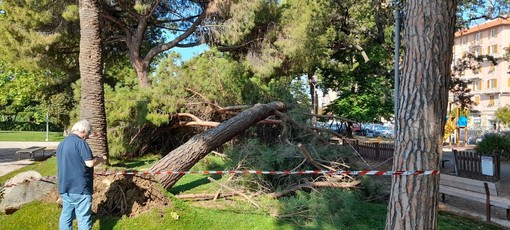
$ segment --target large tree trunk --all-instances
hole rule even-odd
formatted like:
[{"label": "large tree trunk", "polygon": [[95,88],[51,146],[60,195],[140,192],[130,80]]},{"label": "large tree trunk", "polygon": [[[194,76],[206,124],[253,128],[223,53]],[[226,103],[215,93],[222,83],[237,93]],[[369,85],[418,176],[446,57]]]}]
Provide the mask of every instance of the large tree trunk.
[{"label": "large tree trunk", "polygon": [[99,20],[99,5],[98,0],[79,0],[80,31],[81,34],[79,59],[81,84],[80,118],[89,120],[94,128],[95,134],[89,141],[92,151],[96,154],[108,155],[108,149],[106,131],[106,118],[104,102],[104,93],[102,73],[103,69]]},{"label": "large tree trunk", "polygon": [[[403,72],[399,86],[397,124],[397,136],[395,142],[395,154],[393,170],[438,170],[440,158],[442,151],[442,138],[447,106],[449,77],[452,58],[452,50],[455,28],[455,17],[457,1],[431,0],[406,0],[404,31],[405,56],[403,66]],[[392,180],[391,194],[388,207],[386,229],[438,229],[438,205],[439,175],[420,175],[418,176],[395,176]]]},{"label": "large tree trunk", "polygon": [[[149,169],[150,172],[175,171],[184,171],[188,170],[211,151],[221,146],[226,142],[243,132],[254,124],[264,119],[268,116],[273,114],[276,110],[281,111],[285,109],[285,105],[281,102],[274,102],[267,104],[259,104],[242,112],[236,116],[214,128],[193,137],[188,141],[168,154]],[[157,176],[164,188],[170,188],[184,175],[180,174],[162,174]]]},{"label": "large tree trunk", "polygon": [[141,87],[151,87],[152,84],[150,79],[149,76],[150,69],[149,62],[144,60],[141,58],[131,57],[132,62],[132,66],[133,65]]}]

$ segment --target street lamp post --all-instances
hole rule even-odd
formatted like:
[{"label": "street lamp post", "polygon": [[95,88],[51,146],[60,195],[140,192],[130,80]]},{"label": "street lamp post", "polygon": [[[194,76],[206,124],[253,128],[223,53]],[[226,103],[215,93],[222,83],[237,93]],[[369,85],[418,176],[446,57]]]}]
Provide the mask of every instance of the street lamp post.
[{"label": "street lamp post", "polygon": [[49,115],[47,110],[46,112],[46,142],[50,141],[49,140]]},{"label": "street lamp post", "polygon": [[[46,140],[44,141],[48,142],[49,140],[49,119],[48,104],[46,107]],[[46,75],[46,86],[47,88],[49,84],[48,81],[48,72]]]},{"label": "street lamp post", "polygon": [[400,4],[399,0],[394,0],[393,3],[394,10],[395,30],[395,34],[394,41],[395,39],[394,56],[394,135],[396,139],[397,135],[397,127],[398,123],[397,121],[398,105],[398,101],[399,73],[399,63],[400,59],[399,55],[400,41]]}]

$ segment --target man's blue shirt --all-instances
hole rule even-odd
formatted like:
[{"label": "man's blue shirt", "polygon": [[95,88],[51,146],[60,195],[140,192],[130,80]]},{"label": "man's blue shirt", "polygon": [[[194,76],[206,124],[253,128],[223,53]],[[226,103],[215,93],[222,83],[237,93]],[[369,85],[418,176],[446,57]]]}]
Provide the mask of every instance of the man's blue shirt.
[{"label": "man's blue shirt", "polygon": [[71,134],[59,144],[57,150],[57,168],[58,190],[59,193],[89,194],[93,194],[93,173],[94,171],[92,167],[86,167],[85,161],[94,159],[93,158],[92,152],[87,142],[75,134]]}]

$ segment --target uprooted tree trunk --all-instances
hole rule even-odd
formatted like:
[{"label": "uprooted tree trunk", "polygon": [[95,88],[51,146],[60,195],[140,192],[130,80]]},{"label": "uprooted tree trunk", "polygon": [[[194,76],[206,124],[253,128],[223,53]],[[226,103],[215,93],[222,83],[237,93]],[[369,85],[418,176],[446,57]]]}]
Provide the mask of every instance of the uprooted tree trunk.
[{"label": "uprooted tree trunk", "polygon": [[[219,147],[244,131],[256,123],[264,119],[270,115],[274,114],[274,111],[281,111],[285,110],[285,105],[281,102],[273,102],[266,104],[258,104],[253,107],[242,112],[236,116],[222,123],[218,126],[200,134],[196,135],[182,145],[172,151],[163,158],[154,164],[149,170],[151,172],[174,171],[187,171],[200,160],[213,150]],[[160,174],[156,176],[159,180],[164,188],[170,189],[184,174]]]}]

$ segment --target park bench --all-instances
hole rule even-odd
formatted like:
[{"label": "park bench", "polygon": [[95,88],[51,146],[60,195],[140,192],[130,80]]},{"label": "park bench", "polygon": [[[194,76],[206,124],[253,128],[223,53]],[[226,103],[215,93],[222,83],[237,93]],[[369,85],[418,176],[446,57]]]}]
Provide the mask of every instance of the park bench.
[{"label": "park bench", "polygon": [[33,146],[28,148],[22,149],[16,151],[16,153],[19,161],[22,153],[26,153],[29,154],[30,158],[34,159],[35,153],[39,151],[43,151],[42,152],[44,158],[45,152],[45,147],[43,147]]},{"label": "park bench", "polygon": [[440,174],[440,189],[439,191],[442,197],[442,201],[445,202],[445,195],[448,195],[465,199],[476,202],[485,203],[486,207],[486,217],[487,221],[490,221],[491,215],[491,206],[502,207],[500,208],[506,209],[506,216],[507,220],[510,220],[510,199],[502,197],[498,197],[498,195],[495,183],[491,182],[477,180],[449,175],[445,174]]}]

